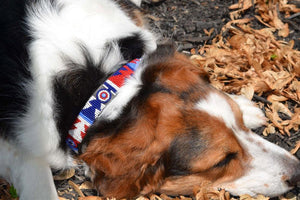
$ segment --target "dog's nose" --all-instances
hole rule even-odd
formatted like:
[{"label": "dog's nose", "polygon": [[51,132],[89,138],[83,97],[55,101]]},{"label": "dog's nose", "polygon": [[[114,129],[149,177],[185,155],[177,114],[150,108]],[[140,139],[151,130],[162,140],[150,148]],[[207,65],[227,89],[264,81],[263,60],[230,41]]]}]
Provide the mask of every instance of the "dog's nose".
[{"label": "dog's nose", "polygon": [[289,181],[288,179],[287,181],[288,185],[290,186],[294,186],[298,185],[296,184],[300,182],[300,166],[299,164],[295,172]]}]

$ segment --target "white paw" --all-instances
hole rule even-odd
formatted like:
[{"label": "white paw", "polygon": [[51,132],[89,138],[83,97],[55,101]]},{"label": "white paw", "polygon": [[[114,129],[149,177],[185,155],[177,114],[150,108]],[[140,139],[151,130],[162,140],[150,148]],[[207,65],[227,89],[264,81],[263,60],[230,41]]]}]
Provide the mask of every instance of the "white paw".
[{"label": "white paw", "polygon": [[254,129],[259,127],[265,124],[266,122],[266,118],[264,114],[261,109],[257,108],[255,104],[245,97],[236,95],[229,95],[239,106],[243,114],[243,120],[246,127],[250,129]]}]

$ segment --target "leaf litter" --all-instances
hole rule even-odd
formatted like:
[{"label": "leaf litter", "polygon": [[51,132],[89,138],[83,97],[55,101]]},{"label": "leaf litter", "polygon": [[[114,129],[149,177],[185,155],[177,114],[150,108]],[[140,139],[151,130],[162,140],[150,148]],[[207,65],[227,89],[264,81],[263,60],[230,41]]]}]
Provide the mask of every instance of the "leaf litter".
[{"label": "leaf litter", "polygon": [[[299,132],[300,120],[300,51],[293,49],[294,41],[277,40],[278,36],[283,38],[289,36],[289,28],[288,23],[282,21],[280,16],[283,15],[287,18],[291,18],[298,15],[300,11],[294,4],[289,4],[287,0],[239,0],[238,3],[232,5],[228,8],[234,11],[230,12],[230,21],[224,25],[220,33],[212,40],[212,44],[206,44],[199,49],[191,49],[191,58],[194,63],[206,71],[209,75],[211,84],[216,88],[225,92],[243,95],[250,99],[254,99],[259,107],[263,109],[269,122],[262,132],[265,136],[279,132],[285,137],[289,137]],[[270,198],[260,195],[254,198],[246,194],[239,197],[232,197],[229,193],[224,190],[217,190],[208,183],[202,183],[198,186],[195,186],[193,197],[180,196],[176,197],[171,197],[164,194],[158,195],[141,196],[136,200],[232,200],[236,199],[245,200],[267,200]],[[61,200],[69,199],[88,200],[103,200],[108,198],[90,195],[85,195],[81,190],[94,190],[91,182],[87,180],[77,184],[69,179],[75,175],[75,170],[67,170],[53,177],[59,181],[67,180],[68,187],[64,190],[58,192]],[[17,194],[13,187],[9,185],[6,181],[0,179],[0,200],[17,200]],[[251,8],[255,8],[257,14],[255,18],[266,27],[258,30],[251,27],[251,22],[254,18],[242,18],[244,13]],[[279,200],[288,200],[297,199],[293,193],[288,193],[285,197],[280,195]],[[291,151],[294,155],[300,148],[300,140]],[[77,193],[71,198],[67,198],[63,197],[67,193]],[[215,29],[206,30],[204,31],[209,37]]]},{"label": "leaf litter", "polygon": [[[292,12],[299,12],[299,9],[285,1],[268,1],[268,2],[257,0],[255,4],[262,19],[264,19],[264,23],[270,24],[268,27],[257,30],[251,28],[251,24],[252,19],[247,18],[241,19],[236,19],[240,13],[252,7],[251,0],[240,1],[231,7],[239,10],[231,12],[232,21],[228,22],[223,28],[220,34],[213,40],[212,44],[205,45],[196,52],[193,50],[192,60],[209,74],[210,80],[213,86],[228,93],[232,93],[246,96],[247,98],[257,100],[256,96],[261,98],[257,102],[260,108],[264,107],[265,113],[270,122],[263,132],[265,136],[278,130],[283,135],[289,136],[299,130],[300,120],[300,51],[293,49],[294,41],[287,42],[282,40],[277,40],[275,34],[277,29],[278,35],[282,36],[280,32],[285,27],[277,25],[282,21],[273,12],[271,8],[276,8],[288,15]],[[229,37],[222,37],[227,31],[231,34]],[[293,102],[289,105],[287,101]]]}]

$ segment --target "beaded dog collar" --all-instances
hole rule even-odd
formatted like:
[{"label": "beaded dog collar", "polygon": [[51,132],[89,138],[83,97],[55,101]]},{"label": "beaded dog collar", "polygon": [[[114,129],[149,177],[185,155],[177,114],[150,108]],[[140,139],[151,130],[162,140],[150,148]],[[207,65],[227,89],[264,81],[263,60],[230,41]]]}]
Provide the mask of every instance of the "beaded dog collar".
[{"label": "beaded dog collar", "polygon": [[82,141],[85,136],[88,129],[100,115],[103,111],[106,106],[112,101],[117,94],[119,89],[123,86],[126,79],[127,78],[132,75],[140,63],[140,59],[135,59],[130,62],[126,64],[121,67],[104,82],[93,94],[89,99],[83,108],[80,112],[72,126],[69,131],[66,142],[69,147],[76,153],[78,153],[78,146]]}]

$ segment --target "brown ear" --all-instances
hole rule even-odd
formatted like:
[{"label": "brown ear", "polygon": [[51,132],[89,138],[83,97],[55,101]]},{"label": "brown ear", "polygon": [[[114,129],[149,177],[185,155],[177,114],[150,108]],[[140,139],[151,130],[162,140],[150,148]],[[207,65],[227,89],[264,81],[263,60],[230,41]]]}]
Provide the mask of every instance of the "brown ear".
[{"label": "brown ear", "polygon": [[[141,193],[146,194],[157,188],[164,174],[164,169],[161,158],[166,146],[162,144],[163,140],[158,140],[156,135],[157,121],[160,110],[159,106],[154,101],[150,101],[150,103],[143,104],[142,108],[138,109],[130,109],[139,111],[136,114],[136,119],[129,125],[123,129],[118,129],[119,131],[113,134],[98,134],[98,137],[91,138],[85,151],[80,157],[90,168],[93,174],[92,178],[95,185],[101,194],[107,197],[126,198],[134,197]],[[134,103],[132,104],[136,106],[138,104]],[[109,132],[113,130],[105,130]]]},{"label": "brown ear", "polygon": [[83,161],[89,166],[93,174],[92,178],[95,185],[99,192],[106,197],[125,198],[131,198],[141,194],[147,194],[154,191],[159,185],[164,175],[164,167],[159,155],[149,152],[149,149],[138,149],[139,147],[133,145],[127,149],[128,151],[121,151],[122,147],[118,150],[118,145],[114,145],[116,141],[106,138],[99,138],[92,141],[87,148],[87,151],[80,156]]},{"label": "brown ear", "polygon": [[177,62],[181,61],[183,66],[187,68],[191,71],[192,71],[197,74],[206,82],[210,82],[209,78],[209,74],[202,68],[198,66],[195,65],[189,57],[181,53],[176,52],[174,57]]}]

